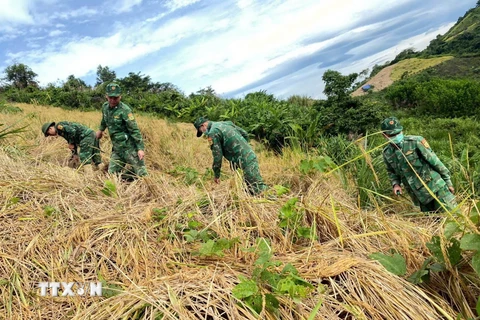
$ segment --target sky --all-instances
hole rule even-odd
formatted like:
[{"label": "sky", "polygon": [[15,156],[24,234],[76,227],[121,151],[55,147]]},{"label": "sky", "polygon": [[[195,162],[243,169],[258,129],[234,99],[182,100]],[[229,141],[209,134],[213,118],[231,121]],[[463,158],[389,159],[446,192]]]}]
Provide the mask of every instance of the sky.
[{"label": "sky", "polygon": [[152,82],[171,82],[187,95],[210,86],[222,97],[243,97],[248,93],[262,90],[281,99],[294,95],[306,96],[317,99],[324,98],[322,75],[328,68],[346,74],[358,72],[393,59],[399,53],[408,48],[422,50],[439,34],[443,34],[469,9],[475,7],[477,0],[379,0],[361,1],[339,0],[93,0],[0,0],[0,66],[1,78],[6,67],[15,63],[24,63],[34,71],[41,86],[51,83],[61,84],[70,74],[95,86],[97,66],[101,65],[115,71],[119,79],[131,72],[150,76]]}]

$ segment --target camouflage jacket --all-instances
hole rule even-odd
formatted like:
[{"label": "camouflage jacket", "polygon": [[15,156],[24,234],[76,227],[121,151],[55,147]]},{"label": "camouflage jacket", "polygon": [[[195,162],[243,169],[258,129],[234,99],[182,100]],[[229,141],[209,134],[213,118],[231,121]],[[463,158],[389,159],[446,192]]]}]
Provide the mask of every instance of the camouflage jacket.
[{"label": "camouflage jacket", "polygon": [[59,136],[61,136],[67,140],[69,144],[78,145],[83,138],[93,133],[93,130],[86,126],[79,123],[73,122],[61,121],[56,124],[55,127]]},{"label": "camouflage jacket", "polygon": [[100,130],[103,131],[108,127],[112,144],[115,149],[132,148],[136,150],[144,150],[144,145],[142,136],[132,112],[131,108],[127,105],[121,102],[115,107],[111,108],[107,102],[105,102],[102,107],[102,118],[100,126]]},{"label": "camouflage jacket", "polygon": [[246,131],[229,121],[221,122],[216,122],[210,121],[205,134],[209,142],[212,151],[213,159],[213,163],[212,168],[214,172],[215,178],[219,178],[222,164],[222,160],[224,156],[229,161],[235,164],[240,164],[241,160],[246,163],[252,154],[254,155],[253,151],[248,142],[249,137]]},{"label": "camouflage jacket", "polygon": [[420,136],[405,136],[403,141],[397,145],[390,143],[383,151],[383,158],[386,165],[389,178],[393,186],[402,182],[414,200],[418,200],[421,204],[426,204],[433,200],[433,198],[423,184],[422,180],[434,194],[446,185],[450,187],[452,184],[449,171],[432,150],[426,140]]}]

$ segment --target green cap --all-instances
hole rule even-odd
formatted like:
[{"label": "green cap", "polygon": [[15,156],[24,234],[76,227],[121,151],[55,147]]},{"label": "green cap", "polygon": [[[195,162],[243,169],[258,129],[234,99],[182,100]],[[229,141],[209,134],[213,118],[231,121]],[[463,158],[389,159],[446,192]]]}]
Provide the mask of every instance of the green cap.
[{"label": "green cap", "polygon": [[45,137],[47,136],[47,132],[50,127],[55,125],[55,122],[47,122],[42,125],[42,131]]},{"label": "green cap", "polygon": [[389,117],[382,122],[381,126],[381,130],[387,135],[392,136],[390,135],[395,135],[399,133],[403,130],[403,126],[400,124],[399,120],[395,117]]},{"label": "green cap", "polygon": [[203,133],[199,129],[202,124],[210,120],[204,117],[199,117],[194,123],[194,125],[197,130],[197,137],[201,137]]},{"label": "green cap", "polygon": [[106,90],[107,95],[111,97],[116,97],[120,96],[122,91],[121,92],[121,87],[116,83],[111,83],[107,85]]}]

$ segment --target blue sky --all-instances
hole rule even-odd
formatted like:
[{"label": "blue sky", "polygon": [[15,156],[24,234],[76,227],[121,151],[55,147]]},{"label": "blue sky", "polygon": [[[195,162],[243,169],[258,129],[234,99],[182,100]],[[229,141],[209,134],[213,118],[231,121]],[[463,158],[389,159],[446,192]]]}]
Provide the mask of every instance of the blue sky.
[{"label": "blue sky", "polygon": [[345,74],[357,72],[392,59],[401,51],[408,48],[424,49],[437,34],[443,34],[470,8],[475,7],[477,0],[379,0],[361,1],[337,0],[82,0],[0,0],[0,71],[14,63],[24,63],[37,73],[41,85],[64,81],[72,74],[94,86],[98,65],[107,66],[121,78],[131,72],[149,75],[154,82],[170,82],[177,86],[186,94],[211,86],[218,93],[228,97],[242,97],[248,92],[264,90],[280,98],[285,98],[295,94],[315,98],[323,98],[324,85],[321,78],[325,70],[333,69]]}]

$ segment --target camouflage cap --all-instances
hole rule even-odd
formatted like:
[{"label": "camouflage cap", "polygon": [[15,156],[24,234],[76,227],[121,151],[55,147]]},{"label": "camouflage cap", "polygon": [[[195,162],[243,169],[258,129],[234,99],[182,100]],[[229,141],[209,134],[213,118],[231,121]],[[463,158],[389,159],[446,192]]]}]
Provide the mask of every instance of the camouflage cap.
[{"label": "camouflage cap", "polygon": [[116,97],[120,96],[122,91],[120,86],[116,83],[111,83],[106,86],[106,92],[109,97]]},{"label": "camouflage cap", "polygon": [[395,135],[399,133],[403,130],[403,126],[400,124],[399,120],[395,117],[389,117],[384,120],[381,125],[381,130],[387,135]]},{"label": "camouflage cap", "polygon": [[47,122],[42,125],[42,131],[45,137],[47,136],[47,132],[50,127],[55,125],[55,122]]},{"label": "camouflage cap", "polygon": [[206,119],[208,118],[203,117],[199,117],[194,123],[194,125],[197,130],[197,137],[201,137],[203,133],[199,130],[202,124],[210,120]]}]

